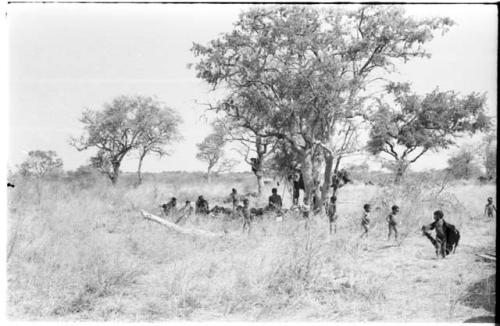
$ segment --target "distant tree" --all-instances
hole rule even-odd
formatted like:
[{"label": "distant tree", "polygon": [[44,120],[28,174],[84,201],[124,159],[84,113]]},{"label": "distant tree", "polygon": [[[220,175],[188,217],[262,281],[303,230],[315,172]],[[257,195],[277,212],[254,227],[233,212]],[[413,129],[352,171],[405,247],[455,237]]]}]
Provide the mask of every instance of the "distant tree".
[{"label": "distant tree", "polygon": [[212,173],[216,173],[228,171],[234,166],[235,162],[224,157],[224,147],[227,141],[224,129],[216,124],[213,124],[213,132],[206,137],[201,143],[197,144],[198,149],[198,153],[196,154],[196,158],[208,164],[207,169],[207,181],[210,182]]},{"label": "distant tree", "polygon": [[467,180],[473,177],[477,177],[481,172],[479,165],[477,162],[476,150],[469,147],[464,147],[461,149],[448,159],[448,169],[450,174],[456,179],[463,179]]},{"label": "distant tree", "polygon": [[159,102],[155,99],[150,97],[137,98],[138,105],[141,109],[136,111],[136,115],[135,119],[138,123],[137,127],[141,132],[137,141],[137,150],[139,157],[138,169],[137,172],[138,184],[142,184],[142,177],[141,173],[142,163],[145,156],[151,153],[159,156],[170,155],[165,147],[173,142],[181,139],[179,132],[178,127],[182,120],[178,114],[172,109]]},{"label": "distant tree", "polygon": [[[338,133],[350,119],[363,115],[364,103],[369,96],[363,91],[393,69],[396,61],[429,56],[422,45],[431,40],[435,30],[445,30],[454,23],[447,18],[423,19],[419,20],[406,15],[402,7],[390,6],[361,6],[351,10],[337,6],[317,8],[312,6],[284,6],[282,7],[254,8],[241,14],[233,30],[210,42],[206,45],[194,44],[192,51],[200,60],[195,66],[198,76],[214,88],[222,88],[231,95],[218,107],[245,124],[246,117],[254,116],[264,123],[258,134],[262,137],[274,137],[285,143],[299,161],[304,178],[306,198],[309,198],[313,190],[318,190],[321,164],[317,164],[320,158],[328,162],[325,166],[323,189],[329,189],[333,162],[341,146],[336,143]],[[258,100],[258,105],[234,105],[231,101],[235,93],[239,98],[245,97],[248,102]]]},{"label": "distant tree", "polygon": [[132,97],[124,96],[119,96],[110,103],[104,105],[104,111],[96,111],[88,110],[84,111],[80,120],[84,125],[84,135],[77,139],[72,138],[70,143],[80,151],[93,147],[98,149],[97,154],[91,158],[91,165],[107,175],[114,185],[118,179],[122,161],[127,154],[134,150],[139,152],[140,159],[138,171],[139,176],[142,160],[147,153],[164,153],[162,147],[168,143],[176,134],[176,127],[179,120],[173,112],[152,98],[139,96]]},{"label": "distant tree", "polygon": [[485,114],[485,96],[474,93],[462,97],[454,91],[440,92],[437,88],[432,92],[423,96],[419,96],[411,91],[408,83],[392,83],[387,87],[388,94],[394,95],[394,104],[392,105],[382,100],[378,101],[377,109],[371,119],[371,125],[370,138],[367,145],[368,151],[376,155],[383,153],[392,158],[395,172],[395,183],[400,182],[409,166],[430,150],[437,150],[447,148],[454,144],[457,136],[466,133],[472,134],[478,131],[488,130],[490,124],[489,119]]},{"label": "distant tree", "polygon": [[34,176],[40,178],[53,173],[59,172],[62,170],[63,162],[57,155],[55,151],[46,151],[37,150],[28,152],[28,157],[23,163],[19,165],[19,171],[21,175],[26,176]]}]

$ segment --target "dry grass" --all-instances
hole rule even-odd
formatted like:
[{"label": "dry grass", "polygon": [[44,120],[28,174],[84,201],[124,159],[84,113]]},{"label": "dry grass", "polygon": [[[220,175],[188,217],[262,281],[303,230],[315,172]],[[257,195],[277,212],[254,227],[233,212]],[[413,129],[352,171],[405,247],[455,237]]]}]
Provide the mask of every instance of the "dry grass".
[{"label": "dry grass", "polygon": [[[8,316],[15,320],[89,320],[93,321],[228,320],[263,321],[276,320],[385,321],[462,321],[471,317],[489,314],[488,306],[476,303],[495,291],[495,284],[479,287],[483,291],[470,300],[475,284],[488,279],[495,273],[495,265],[476,260],[474,253],[486,250],[495,251],[495,222],[482,217],[486,197],[495,195],[495,186],[453,185],[437,194],[439,187],[407,184],[396,188],[358,185],[350,185],[340,190],[338,232],[330,237],[325,216],[314,217],[307,231],[300,216],[289,214],[282,223],[267,217],[254,223],[251,235],[228,239],[212,240],[182,236],[140,218],[139,208],[159,214],[159,205],[175,194],[180,202],[204,194],[212,204],[220,204],[235,183],[240,193],[251,192],[254,186],[252,178],[225,180],[221,178],[210,186],[201,181],[162,183],[150,181],[139,187],[97,185],[81,190],[72,183],[47,182],[38,189],[31,183],[19,181],[9,195]],[[463,235],[456,254],[443,260],[435,260],[433,248],[419,233],[419,226],[432,221],[432,210],[443,209],[446,220],[456,225]],[[225,229],[241,231],[241,221],[199,217],[186,220],[186,226],[219,231]],[[385,217],[394,203],[401,207],[401,242],[387,242]],[[365,201],[374,205],[373,227],[367,240],[358,241],[360,210]],[[251,206],[263,205],[266,199],[252,199]],[[289,194],[285,191],[285,206],[290,204]]]}]

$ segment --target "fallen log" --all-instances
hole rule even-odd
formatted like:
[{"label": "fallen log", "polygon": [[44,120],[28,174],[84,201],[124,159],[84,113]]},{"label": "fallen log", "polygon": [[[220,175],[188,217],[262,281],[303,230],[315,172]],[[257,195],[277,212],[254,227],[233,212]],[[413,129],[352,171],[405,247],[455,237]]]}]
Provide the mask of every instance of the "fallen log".
[{"label": "fallen log", "polygon": [[156,222],[170,229],[179,233],[194,236],[199,236],[212,238],[216,238],[228,236],[231,236],[231,234],[225,233],[216,233],[208,231],[196,229],[185,228],[166,220],[162,218],[149,213],[141,209],[141,213],[144,219]]},{"label": "fallen log", "polygon": [[492,255],[488,254],[480,254],[476,253],[476,255],[486,260],[495,261],[496,263],[496,257]]}]

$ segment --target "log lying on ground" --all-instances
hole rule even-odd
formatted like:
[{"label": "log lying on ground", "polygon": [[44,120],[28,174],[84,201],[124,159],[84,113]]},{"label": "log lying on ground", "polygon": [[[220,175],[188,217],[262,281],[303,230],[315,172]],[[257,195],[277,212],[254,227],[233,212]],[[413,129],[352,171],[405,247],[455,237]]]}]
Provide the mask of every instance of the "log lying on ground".
[{"label": "log lying on ground", "polygon": [[223,237],[227,236],[231,236],[231,234],[223,233],[213,233],[213,232],[196,229],[192,229],[181,227],[178,225],[162,218],[149,213],[141,209],[141,213],[143,218],[156,222],[170,229],[179,233],[193,236],[197,236],[213,238]]}]

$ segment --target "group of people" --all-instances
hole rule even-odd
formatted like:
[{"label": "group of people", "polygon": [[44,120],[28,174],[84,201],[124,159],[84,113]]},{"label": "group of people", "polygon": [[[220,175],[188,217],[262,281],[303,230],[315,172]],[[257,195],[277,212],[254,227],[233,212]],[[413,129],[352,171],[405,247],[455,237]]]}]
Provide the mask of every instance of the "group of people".
[{"label": "group of people", "polygon": [[265,212],[274,212],[280,215],[284,212],[282,210],[283,206],[282,197],[277,192],[277,188],[273,188],[271,196],[269,197],[268,204],[265,208],[254,208],[250,209],[249,204],[249,199],[245,197],[240,196],[234,187],[228,197],[232,205],[232,209],[228,212],[222,207],[215,206],[211,211],[208,202],[201,194],[195,203],[195,207],[193,207],[190,200],[186,200],[185,205],[178,210],[176,197],[172,197],[167,203],[161,205],[162,212],[165,217],[176,217],[175,222],[176,224],[189,217],[194,213],[198,215],[207,215],[211,213],[216,213],[220,211],[225,213],[229,213],[234,217],[243,217],[243,231],[251,232],[251,224],[254,215],[261,215]]},{"label": "group of people", "polygon": [[[242,218],[243,224],[242,226],[243,232],[251,232],[253,217],[257,215],[261,215],[265,212],[275,213],[277,217],[281,217],[284,211],[282,198],[277,192],[277,188],[272,188],[272,193],[265,208],[249,208],[249,198],[240,196],[234,187],[228,197],[228,201],[232,204],[232,209],[228,212],[235,218]],[[433,213],[434,222],[427,225],[422,226],[421,230],[424,236],[428,238],[435,247],[437,255],[443,257],[455,251],[460,238],[460,234],[453,224],[447,223],[444,219],[444,214],[440,209]],[[172,216],[174,212],[177,217],[174,223],[178,223],[183,219],[191,216],[193,212],[202,215],[211,213],[208,202],[201,194],[197,199],[194,209],[189,200],[186,201],[184,206],[179,210],[176,209],[177,203],[176,197],[172,197],[168,203],[161,205],[165,216]],[[337,232],[337,198],[335,192],[324,206],[326,215],[329,221],[329,230],[330,234]],[[398,216],[400,209],[397,205],[393,205],[390,212],[385,219],[387,223],[388,233],[387,240],[391,239],[392,234],[394,234],[394,239],[398,241]],[[308,221],[310,208],[305,197],[304,201],[304,205],[298,206],[298,199],[300,195],[301,177],[298,173],[294,178],[293,204],[292,208],[299,208],[302,212],[303,217]],[[371,204],[364,204],[361,219],[362,232],[359,238],[364,238],[368,236],[370,230],[371,220]],[[493,197],[488,197],[484,215],[490,217],[496,212],[496,208],[493,202]],[[345,179],[336,184],[336,188],[346,183]],[[436,234],[434,238],[428,231],[435,230]]]}]

